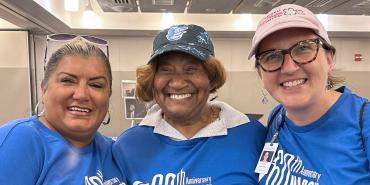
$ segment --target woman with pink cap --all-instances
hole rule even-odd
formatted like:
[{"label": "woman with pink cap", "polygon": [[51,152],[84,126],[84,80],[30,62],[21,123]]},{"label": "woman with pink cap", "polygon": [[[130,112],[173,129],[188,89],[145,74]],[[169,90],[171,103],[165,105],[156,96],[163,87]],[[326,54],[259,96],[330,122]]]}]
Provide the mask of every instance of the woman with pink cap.
[{"label": "woman with pink cap", "polygon": [[332,75],[336,50],[332,45],[325,29],[313,13],[307,9],[297,5],[287,4],[272,9],[260,22],[253,38],[251,51],[248,58],[255,56],[255,66],[263,83],[264,87],[274,99],[280,103],[271,113],[268,124],[268,134],[265,147],[273,148],[275,152],[270,166],[266,167],[265,171],[259,173],[260,184],[298,184],[317,185],[340,184],[347,185],[370,184],[369,162],[370,152],[370,108],[368,100],[355,94],[343,86],[334,90],[343,80]]}]

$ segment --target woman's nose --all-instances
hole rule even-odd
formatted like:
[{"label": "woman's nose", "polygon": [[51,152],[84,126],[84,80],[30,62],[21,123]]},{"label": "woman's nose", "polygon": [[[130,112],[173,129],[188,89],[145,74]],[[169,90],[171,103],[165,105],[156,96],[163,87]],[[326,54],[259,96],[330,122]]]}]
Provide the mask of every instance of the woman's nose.
[{"label": "woman's nose", "polygon": [[293,73],[298,70],[300,66],[295,62],[294,61],[292,57],[288,54],[287,53],[284,57],[284,61],[281,68],[281,73],[285,73],[290,74],[288,73]]},{"label": "woman's nose", "polygon": [[185,87],[187,84],[187,79],[186,75],[178,73],[174,74],[170,80],[171,81],[169,83],[170,87],[179,89]]},{"label": "woman's nose", "polygon": [[78,84],[74,92],[73,97],[74,99],[81,100],[87,100],[89,96],[89,91],[87,86],[88,85]]}]

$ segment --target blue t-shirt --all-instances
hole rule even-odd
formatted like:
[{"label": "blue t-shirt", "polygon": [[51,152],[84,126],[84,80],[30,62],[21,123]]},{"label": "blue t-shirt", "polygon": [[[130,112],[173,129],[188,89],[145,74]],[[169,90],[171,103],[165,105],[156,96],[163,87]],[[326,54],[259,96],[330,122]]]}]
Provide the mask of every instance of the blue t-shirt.
[{"label": "blue t-shirt", "polygon": [[0,127],[0,184],[25,185],[47,185],[66,184],[71,185],[94,184],[101,185],[104,183],[115,185],[124,184],[124,178],[120,173],[113,159],[111,151],[111,147],[113,143],[112,139],[106,137],[97,132],[94,139],[91,144],[81,149],[75,148],[71,145],[59,134],[49,129],[42,124],[36,116],[12,121]]},{"label": "blue t-shirt", "polygon": [[146,126],[136,126],[124,132],[117,140],[113,147],[113,153],[119,167],[126,176],[128,184],[173,185],[248,185],[258,184],[258,177],[254,170],[264,143],[266,130],[264,126],[255,120],[227,129],[227,135],[219,136],[195,138],[188,140],[174,140],[166,136],[152,132],[154,127]]},{"label": "blue t-shirt", "polygon": [[275,118],[268,132],[267,142],[271,141],[272,136],[279,124],[282,124],[277,140],[279,145],[268,174],[264,175],[259,184],[278,185],[278,184],[311,185],[370,185],[369,163],[370,149],[370,108],[368,104],[363,116],[364,126],[362,133],[359,124],[359,116],[360,108],[365,99],[354,94],[349,90],[343,87],[337,90],[343,93],[332,107],[320,118],[316,121],[304,126],[298,126],[285,117],[285,122],[281,123],[285,110],[283,107]]}]

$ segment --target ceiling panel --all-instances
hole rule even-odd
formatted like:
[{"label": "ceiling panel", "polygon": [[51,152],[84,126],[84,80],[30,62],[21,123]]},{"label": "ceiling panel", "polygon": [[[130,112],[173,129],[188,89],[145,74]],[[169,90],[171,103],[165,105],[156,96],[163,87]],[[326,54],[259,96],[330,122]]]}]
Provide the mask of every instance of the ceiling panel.
[{"label": "ceiling panel", "polygon": [[188,8],[188,13],[206,13],[227,14],[233,11],[234,9],[242,0],[192,0],[189,5]]},{"label": "ceiling panel", "polygon": [[138,12],[138,7],[136,3],[136,0],[97,0],[98,3],[104,12]]},{"label": "ceiling panel", "polygon": [[344,3],[326,12],[327,14],[331,14],[350,15],[370,15],[370,0],[351,0]]},{"label": "ceiling panel", "polygon": [[323,13],[325,13],[330,10],[335,8],[335,7],[339,6],[344,3],[348,2],[349,0],[311,0],[298,0],[294,3],[303,6],[309,9],[316,14]]},{"label": "ceiling panel", "polygon": [[139,4],[141,12],[147,12],[158,13],[163,12],[180,13],[184,13],[188,1],[186,0],[139,0]]},{"label": "ceiling panel", "polygon": [[241,4],[235,9],[234,13],[238,14],[242,13],[251,14],[264,14],[268,12],[273,8],[280,5],[285,4],[292,3],[296,0],[243,0]]}]

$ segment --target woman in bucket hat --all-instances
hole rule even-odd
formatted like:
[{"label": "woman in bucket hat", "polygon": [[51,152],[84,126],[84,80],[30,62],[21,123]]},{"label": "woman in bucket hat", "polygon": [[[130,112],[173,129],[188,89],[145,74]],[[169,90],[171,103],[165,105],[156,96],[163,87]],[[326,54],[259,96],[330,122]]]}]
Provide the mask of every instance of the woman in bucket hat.
[{"label": "woman in bucket hat", "polygon": [[251,51],[248,58],[255,56],[255,64],[264,87],[274,99],[280,103],[272,112],[268,124],[268,133],[265,146],[274,146],[276,151],[271,164],[266,171],[260,173],[260,184],[322,184],[327,185],[332,184],[355,185],[370,184],[369,162],[370,152],[370,109],[366,99],[355,94],[345,87],[334,89],[342,80],[333,76],[332,72],[334,64],[335,49],[332,45],[325,29],[315,15],[307,9],[297,5],[287,4],[272,9],[260,22],[253,38]]},{"label": "woman in bucket hat", "polygon": [[136,97],[143,102],[148,102],[154,100],[157,104],[152,107],[148,114],[138,126],[129,129],[122,134],[114,145],[113,150],[115,158],[122,172],[126,175],[129,184],[160,184],[165,185],[206,184],[219,185],[258,184],[258,176],[254,171],[265,137],[265,127],[257,121],[244,115],[227,104],[219,101],[210,101],[210,94],[217,91],[224,83],[226,72],[219,60],[215,58],[213,45],[207,33],[202,27],[195,25],[176,25],[162,31],[155,37],[153,45],[153,52],[149,61],[146,65],[140,66],[137,70],[137,80]]}]

